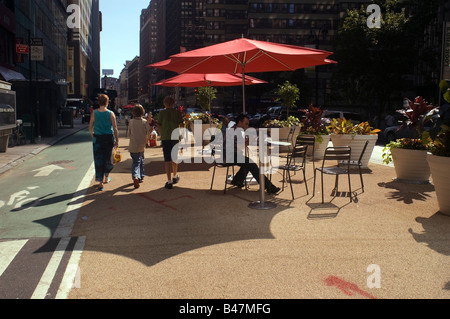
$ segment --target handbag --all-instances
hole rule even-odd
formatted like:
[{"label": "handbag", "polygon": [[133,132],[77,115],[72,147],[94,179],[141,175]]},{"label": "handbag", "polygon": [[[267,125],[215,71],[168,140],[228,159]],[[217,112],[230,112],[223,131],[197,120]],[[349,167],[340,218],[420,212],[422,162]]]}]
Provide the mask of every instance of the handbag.
[{"label": "handbag", "polygon": [[112,162],[114,165],[120,162],[121,162],[122,158],[122,154],[121,154],[119,149],[118,147],[114,147],[112,155]]}]

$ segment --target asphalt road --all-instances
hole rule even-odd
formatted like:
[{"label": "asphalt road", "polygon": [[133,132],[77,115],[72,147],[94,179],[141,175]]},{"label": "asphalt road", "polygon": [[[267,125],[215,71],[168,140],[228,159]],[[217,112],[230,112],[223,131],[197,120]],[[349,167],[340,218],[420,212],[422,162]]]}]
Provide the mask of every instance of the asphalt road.
[{"label": "asphalt road", "polygon": [[71,283],[78,267],[73,263],[81,251],[85,238],[69,238],[73,223],[82,202],[82,198],[90,184],[93,174],[91,140],[89,133],[86,129],[73,135],[2,175],[0,183],[0,298],[19,298],[24,299],[35,298],[39,299],[56,297],[57,293],[64,284],[63,278],[68,269],[71,273]]}]

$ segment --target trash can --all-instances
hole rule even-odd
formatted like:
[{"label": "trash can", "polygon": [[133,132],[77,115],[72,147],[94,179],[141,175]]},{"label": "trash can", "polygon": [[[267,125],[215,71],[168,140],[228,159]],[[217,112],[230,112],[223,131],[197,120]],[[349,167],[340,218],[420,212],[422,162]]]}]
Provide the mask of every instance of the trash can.
[{"label": "trash can", "polygon": [[65,126],[70,126],[72,129],[74,125],[73,114],[73,109],[71,108],[63,108],[61,112],[62,120],[62,125]]}]

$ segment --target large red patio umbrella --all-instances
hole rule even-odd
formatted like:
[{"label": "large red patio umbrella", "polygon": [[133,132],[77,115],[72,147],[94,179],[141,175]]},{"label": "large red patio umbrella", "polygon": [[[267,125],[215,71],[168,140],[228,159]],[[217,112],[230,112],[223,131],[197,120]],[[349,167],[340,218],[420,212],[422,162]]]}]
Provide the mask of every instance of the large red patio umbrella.
[{"label": "large red patio umbrella", "polygon": [[245,73],[281,71],[292,71],[303,68],[337,62],[326,59],[333,54],[332,52],[297,46],[252,40],[244,38],[238,39],[170,56],[170,59],[149,65],[151,67],[173,71],[180,74],[189,73],[231,73],[235,74],[240,73],[243,77],[242,83],[243,89],[243,111],[245,114]]},{"label": "large red patio umbrella", "polygon": [[[292,71],[303,68],[327,64],[337,62],[326,59],[332,54],[332,52],[296,46],[280,44],[240,38],[238,39],[178,54],[171,56],[170,59],[149,66],[176,72],[180,74],[187,73],[241,73],[243,77],[242,83],[243,97],[243,113],[246,114],[245,103],[245,73],[280,71]],[[265,209],[272,208],[277,205],[271,203],[267,205],[264,200],[264,177],[261,170],[260,183],[260,188],[261,198],[260,202],[251,203],[249,207],[260,209]]]}]

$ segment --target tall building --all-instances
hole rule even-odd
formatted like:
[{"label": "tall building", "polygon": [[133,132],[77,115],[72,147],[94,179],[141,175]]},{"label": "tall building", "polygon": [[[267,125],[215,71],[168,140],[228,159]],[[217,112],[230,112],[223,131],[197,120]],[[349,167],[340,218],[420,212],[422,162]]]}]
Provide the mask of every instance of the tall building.
[{"label": "tall building", "polygon": [[[8,81],[14,79],[23,78],[23,75],[17,72],[16,64],[18,55],[16,53],[16,27],[15,6],[13,0],[2,0],[0,3],[0,80],[4,80]],[[21,44],[27,45],[24,38]],[[22,49],[26,51],[26,48]]]},{"label": "tall building", "polygon": [[77,5],[80,9],[80,15],[79,28],[69,28],[67,46],[67,67],[68,97],[75,98],[91,97],[95,89],[100,88],[100,43],[101,21],[101,13],[99,10],[99,0],[67,0],[68,4],[72,4]]},{"label": "tall building", "polygon": [[136,56],[128,65],[128,101],[138,103],[140,103],[139,99],[141,94],[141,89],[139,77],[139,65],[140,57]]},{"label": "tall building", "polygon": [[15,31],[15,43],[19,45],[35,44],[38,50],[31,54],[32,50],[28,48],[30,54],[25,54],[21,51],[14,52],[13,66],[17,72],[21,73],[26,80],[10,80],[16,93],[17,107],[17,117],[33,124],[32,137],[47,136],[54,136],[57,132],[57,116],[58,108],[64,106],[66,95],[66,70],[67,56],[66,52],[67,36],[66,14],[67,0],[56,0],[40,1],[34,0],[24,1],[7,1],[1,1],[12,9],[12,2],[14,3]]}]

